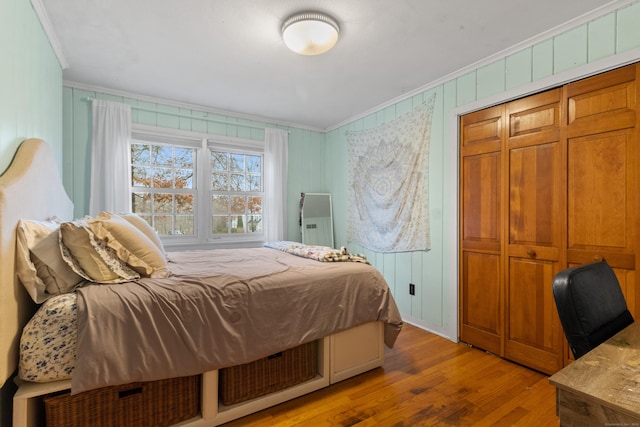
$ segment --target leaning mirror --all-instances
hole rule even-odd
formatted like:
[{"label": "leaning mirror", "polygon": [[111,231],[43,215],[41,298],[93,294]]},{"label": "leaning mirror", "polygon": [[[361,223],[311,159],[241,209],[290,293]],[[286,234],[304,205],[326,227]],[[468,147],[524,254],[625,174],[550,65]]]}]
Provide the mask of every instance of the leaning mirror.
[{"label": "leaning mirror", "polygon": [[312,245],[318,245],[334,247],[333,227],[331,194],[327,193],[301,193],[301,221],[302,243]]}]

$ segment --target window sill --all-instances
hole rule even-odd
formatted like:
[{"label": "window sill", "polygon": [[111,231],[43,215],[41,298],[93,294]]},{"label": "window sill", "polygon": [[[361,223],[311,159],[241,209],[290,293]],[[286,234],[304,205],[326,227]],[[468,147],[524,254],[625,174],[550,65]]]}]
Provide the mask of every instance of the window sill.
[{"label": "window sill", "polygon": [[196,242],[192,243],[164,242],[165,251],[170,252],[196,250],[219,249],[233,249],[238,248],[261,247],[265,244],[264,240],[242,240],[240,241],[227,240],[221,241],[199,243]]}]

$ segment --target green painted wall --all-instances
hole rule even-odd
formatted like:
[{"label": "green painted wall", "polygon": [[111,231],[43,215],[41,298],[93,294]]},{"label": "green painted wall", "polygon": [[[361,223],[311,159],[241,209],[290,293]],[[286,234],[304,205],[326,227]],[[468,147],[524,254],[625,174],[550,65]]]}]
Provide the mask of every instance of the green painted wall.
[{"label": "green painted wall", "polygon": [[300,231],[298,223],[298,204],[301,192],[326,192],[324,173],[324,166],[320,160],[325,157],[324,133],[320,132],[285,126],[172,105],[171,101],[160,101],[152,102],[138,98],[134,95],[122,96],[85,90],[74,87],[64,87],[63,93],[64,117],[64,167],[63,179],[66,189],[75,205],[75,216],[80,217],[88,214],[90,173],[91,117],[91,98],[101,99],[129,104],[132,108],[132,122],[136,124],[147,125],[170,129],[176,129],[207,134],[264,141],[264,128],[286,128],[289,132],[289,162],[288,166],[289,184],[288,199],[290,208],[288,212],[289,221],[288,240],[300,240]]},{"label": "green painted wall", "polygon": [[[347,245],[352,252],[361,251],[382,272],[389,283],[405,320],[457,340],[457,191],[457,114],[504,101],[519,92],[521,97],[537,85],[544,86],[545,82],[584,72],[595,73],[599,64],[631,61],[640,61],[640,2],[636,2],[553,36],[465,73],[391,105],[328,132],[326,136],[326,161],[328,187],[334,195],[336,246]],[[435,92],[436,98],[430,146],[429,175],[430,214],[432,247],[430,251],[392,254],[374,253],[346,242],[347,185],[348,180],[346,131],[374,128],[393,119],[414,107]],[[410,282],[416,284],[416,296],[410,296],[408,290]]]},{"label": "green painted wall", "polygon": [[4,171],[9,164],[20,142],[28,137],[39,137],[49,142],[58,158],[60,167],[62,160],[62,70],[29,0],[1,0],[0,5],[0,174]]},{"label": "green painted wall", "polygon": [[[0,5],[0,175],[10,163],[20,142],[28,137],[37,137],[47,140],[52,146],[61,167],[62,157],[62,70],[36,15],[31,6],[29,0],[1,0]],[[11,400],[16,387],[10,379],[0,390],[0,426],[11,426]]]}]

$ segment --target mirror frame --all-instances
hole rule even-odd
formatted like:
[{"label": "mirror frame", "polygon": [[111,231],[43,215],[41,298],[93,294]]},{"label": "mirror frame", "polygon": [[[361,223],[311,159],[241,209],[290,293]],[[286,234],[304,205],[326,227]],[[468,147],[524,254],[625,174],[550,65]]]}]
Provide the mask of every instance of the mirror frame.
[{"label": "mirror frame", "polygon": [[[330,246],[333,249],[335,244],[334,235],[332,204],[332,198],[331,193],[301,193],[300,220],[302,243],[312,245]],[[305,232],[307,228],[307,225],[305,221],[305,205],[308,201],[310,197],[315,197],[318,196],[324,196],[328,198],[328,202],[329,218],[328,225],[330,236],[329,241],[325,242],[324,240],[320,241],[310,241],[309,232]],[[324,217],[309,217],[312,218],[326,218]]]}]

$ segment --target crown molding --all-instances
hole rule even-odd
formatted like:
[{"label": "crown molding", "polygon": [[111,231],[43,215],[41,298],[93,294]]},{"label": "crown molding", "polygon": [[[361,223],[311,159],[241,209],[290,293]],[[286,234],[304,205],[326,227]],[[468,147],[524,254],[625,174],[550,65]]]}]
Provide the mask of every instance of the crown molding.
[{"label": "crown molding", "polygon": [[[71,81],[63,80],[63,86],[76,89],[126,98],[180,108],[215,114],[223,115],[229,117],[254,121],[271,125],[276,125],[288,128],[292,128],[317,132],[324,133],[324,129],[283,121],[231,111],[223,110],[205,106],[177,101],[133,93],[126,91],[113,89]],[[157,112],[162,114],[162,111]]]},{"label": "crown molding", "polygon": [[46,35],[62,70],[67,69],[69,65],[64,55],[62,47],[52,25],[47,12],[41,0],[31,0],[32,7],[35,12]]}]

